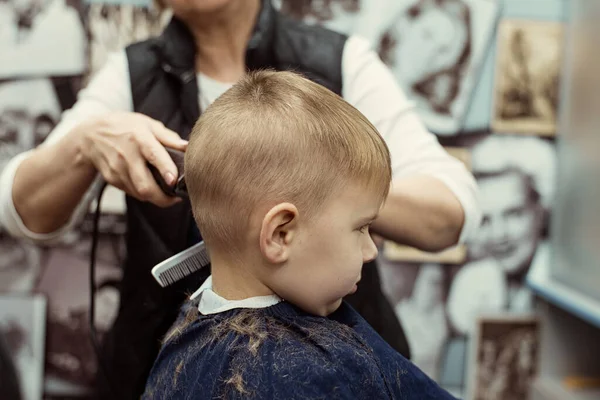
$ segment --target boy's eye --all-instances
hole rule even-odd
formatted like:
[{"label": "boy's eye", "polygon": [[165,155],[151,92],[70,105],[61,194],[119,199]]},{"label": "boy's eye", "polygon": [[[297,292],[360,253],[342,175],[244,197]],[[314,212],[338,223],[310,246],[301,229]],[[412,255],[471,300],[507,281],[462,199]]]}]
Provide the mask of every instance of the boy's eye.
[{"label": "boy's eye", "polygon": [[367,233],[369,230],[370,224],[368,224],[363,226],[358,230],[362,233]]}]

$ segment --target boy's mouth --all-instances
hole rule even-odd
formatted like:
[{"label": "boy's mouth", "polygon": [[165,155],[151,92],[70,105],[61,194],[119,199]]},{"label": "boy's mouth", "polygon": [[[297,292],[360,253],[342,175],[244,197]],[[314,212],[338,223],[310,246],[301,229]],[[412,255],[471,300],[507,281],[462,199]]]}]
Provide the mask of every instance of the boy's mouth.
[{"label": "boy's mouth", "polygon": [[359,277],[355,284],[353,288],[351,289],[350,294],[352,294],[356,292],[358,288],[358,285],[361,279],[361,277]]}]

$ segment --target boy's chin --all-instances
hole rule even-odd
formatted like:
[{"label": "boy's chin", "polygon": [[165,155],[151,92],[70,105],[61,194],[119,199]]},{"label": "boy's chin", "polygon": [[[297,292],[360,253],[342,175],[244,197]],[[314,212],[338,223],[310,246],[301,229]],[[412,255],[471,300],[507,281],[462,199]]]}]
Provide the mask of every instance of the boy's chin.
[{"label": "boy's chin", "polygon": [[331,314],[337,310],[341,305],[342,301],[342,299],[340,299],[335,302],[329,305],[328,305],[324,308],[324,312],[322,316],[327,316]]},{"label": "boy's chin", "polygon": [[353,294],[357,292],[358,288],[358,283],[354,285],[348,294],[351,295],[349,294]]},{"label": "boy's chin", "polygon": [[325,305],[321,305],[310,307],[311,308],[305,307],[299,307],[306,312],[317,316],[326,317],[336,311],[340,307],[342,303],[342,299],[340,298],[334,302]]}]

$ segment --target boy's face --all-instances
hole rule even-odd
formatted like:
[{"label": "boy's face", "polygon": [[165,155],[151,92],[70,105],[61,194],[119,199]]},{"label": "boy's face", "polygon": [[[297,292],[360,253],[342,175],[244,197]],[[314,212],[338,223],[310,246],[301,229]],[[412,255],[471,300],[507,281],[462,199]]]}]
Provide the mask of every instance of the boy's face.
[{"label": "boy's face", "polygon": [[377,249],[369,233],[369,225],[376,217],[381,205],[379,197],[371,195],[366,188],[356,185],[348,185],[343,191],[332,195],[319,212],[311,221],[305,222],[300,214],[297,231],[290,245],[289,261],[277,270],[273,276],[271,287],[281,297],[310,313],[323,316],[330,314],[340,306],[343,297],[356,291],[363,264],[374,259],[377,255]]}]

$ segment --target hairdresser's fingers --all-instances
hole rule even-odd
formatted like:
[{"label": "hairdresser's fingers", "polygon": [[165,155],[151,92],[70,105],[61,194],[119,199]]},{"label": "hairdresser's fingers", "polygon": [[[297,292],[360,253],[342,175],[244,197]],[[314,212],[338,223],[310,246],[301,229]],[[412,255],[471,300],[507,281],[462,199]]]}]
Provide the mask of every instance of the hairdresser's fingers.
[{"label": "hairdresser's fingers", "polygon": [[134,136],[138,146],[139,152],[147,162],[156,167],[166,184],[170,186],[174,185],[178,176],[178,169],[163,145],[159,142],[155,136],[149,132],[146,134],[141,134]]},{"label": "hairdresser's fingers", "polygon": [[113,164],[109,163],[108,159],[99,153],[92,153],[93,162],[99,172],[107,183],[125,192],[129,191],[131,186],[125,169],[126,165],[118,166],[113,162]]},{"label": "hairdresser's fingers", "polygon": [[156,120],[149,118],[149,126],[152,133],[163,146],[182,151],[185,151],[187,147],[188,141],[183,139],[175,132],[165,127],[164,124]]},{"label": "hairdresser's fingers", "polygon": [[170,207],[182,200],[179,198],[166,195],[157,183],[151,173],[146,164],[146,160],[139,154],[137,156],[133,156],[129,163],[128,173],[132,186],[131,194],[139,200],[150,202],[160,207]]},{"label": "hairdresser's fingers", "polygon": [[[91,148],[90,155],[94,164],[99,172],[107,183],[116,187],[129,195],[142,201],[152,197],[143,189],[141,195],[131,178],[130,169],[137,164],[141,164],[143,168],[146,168],[146,163],[140,154],[137,145],[130,142],[126,142],[116,148],[110,144],[108,140],[97,140],[97,146]],[[143,182],[140,187],[144,187]],[[150,184],[145,186],[150,187]]]}]

